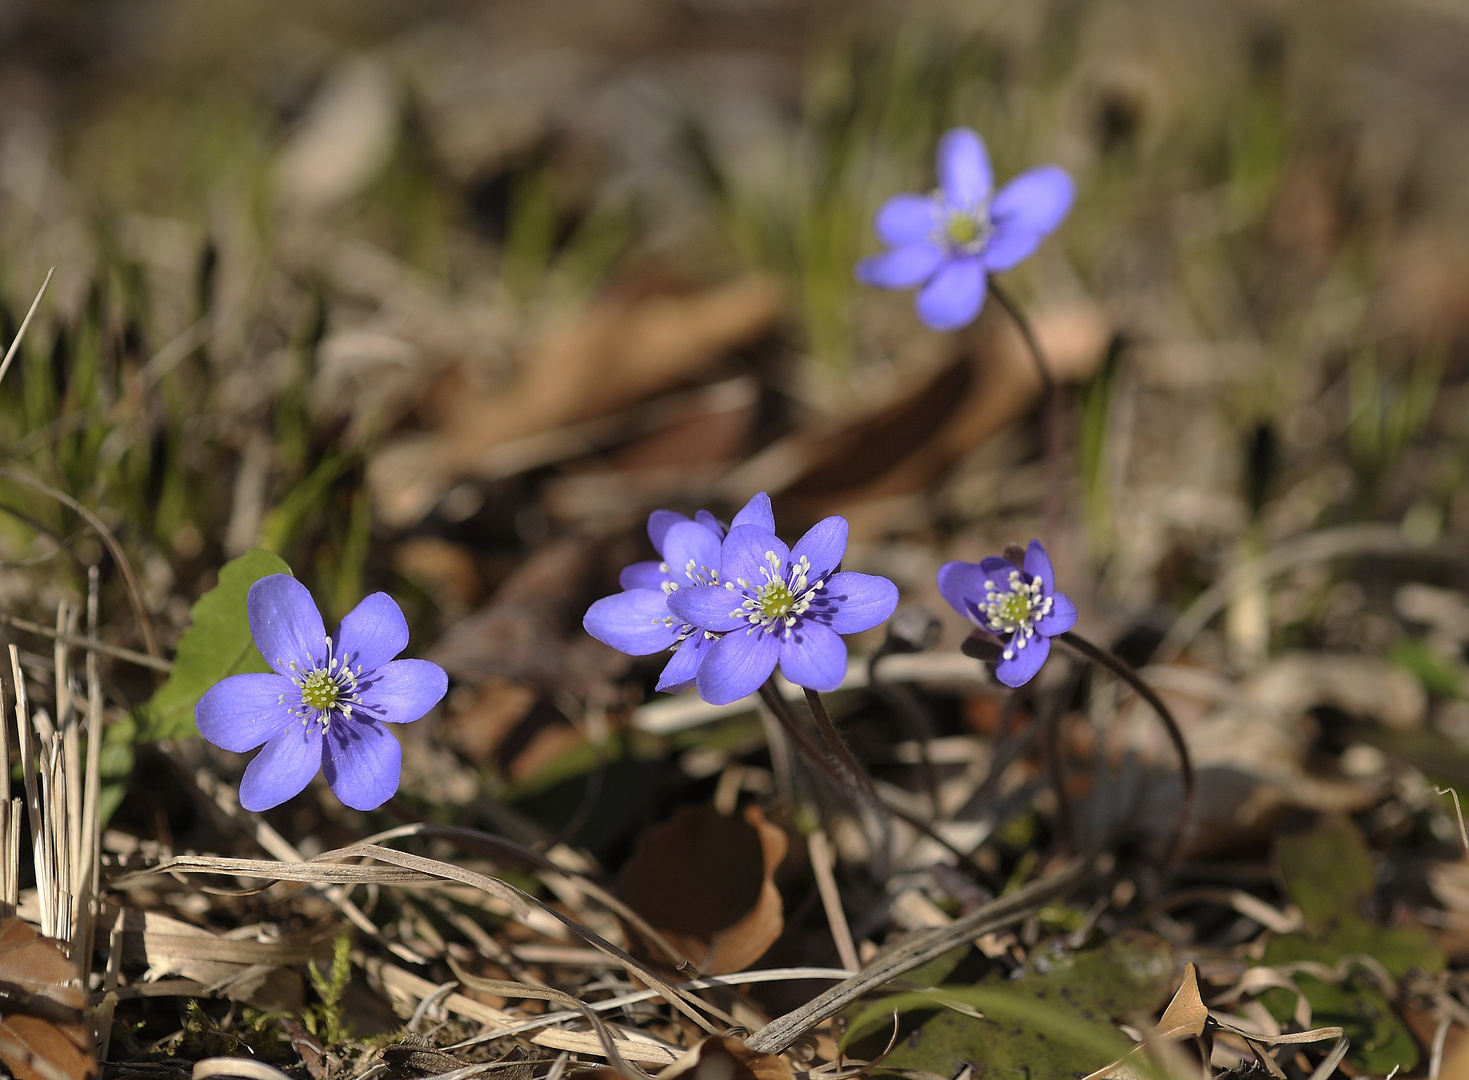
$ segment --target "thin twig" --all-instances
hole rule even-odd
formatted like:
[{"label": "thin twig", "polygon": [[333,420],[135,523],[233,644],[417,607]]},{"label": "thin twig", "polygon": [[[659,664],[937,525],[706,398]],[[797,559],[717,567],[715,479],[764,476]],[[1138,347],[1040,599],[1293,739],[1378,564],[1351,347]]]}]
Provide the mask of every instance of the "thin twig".
[{"label": "thin twig", "polygon": [[118,646],[111,645],[95,638],[59,633],[53,628],[25,619],[0,612],[0,622],[25,632],[35,634],[59,641],[69,646],[93,652],[166,673],[171,672],[173,665],[170,661]]},{"label": "thin twig", "polygon": [[1179,758],[1182,788],[1179,810],[1173,834],[1159,869],[1160,880],[1166,876],[1180,855],[1193,809],[1196,787],[1196,777],[1183,734],[1171,712],[1156,693],[1127,662],[1071,631],[1060,635],[1058,639],[1086,659],[1106,669],[1129,684],[1152,708],[1159,717]]}]

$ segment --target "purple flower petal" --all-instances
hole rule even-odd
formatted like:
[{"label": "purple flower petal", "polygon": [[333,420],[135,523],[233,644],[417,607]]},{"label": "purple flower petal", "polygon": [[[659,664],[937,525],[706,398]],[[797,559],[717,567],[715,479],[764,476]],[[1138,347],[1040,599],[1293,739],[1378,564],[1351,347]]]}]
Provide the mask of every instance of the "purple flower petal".
[{"label": "purple flower petal", "polygon": [[853,572],[841,572],[831,578],[822,593],[822,598],[830,601],[834,609],[830,618],[821,620],[838,634],[859,633],[879,625],[891,616],[896,607],[899,597],[897,586],[884,577]]},{"label": "purple flower petal", "polygon": [[987,151],[982,139],[974,130],[965,127],[948,130],[940,141],[937,152],[937,168],[940,187],[950,205],[960,210],[972,210],[980,206],[989,196],[993,188],[993,174]]},{"label": "purple flower petal", "polygon": [[955,330],[968,324],[977,316],[986,295],[986,275],[979,258],[967,257],[950,261],[919,292],[916,302],[916,308],[921,320],[932,329],[939,331]]},{"label": "purple flower petal", "polygon": [[[195,707],[196,724],[202,736],[211,743],[225,750],[240,753],[250,751],[280,735],[289,727],[300,723],[288,710],[293,704],[299,704],[299,691],[290,680],[272,673],[251,673],[231,676],[214,685],[202,697]],[[280,702],[283,694],[288,695],[287,703]]]},{"label": "purple flower petal", "polygon": [[744,525],[731,529],[723,544],[720,572],[720,582],[727,585],[732,583],[744,588],[754,589],[767,580],[767,571],[771,571],[771,560],[766,557],[773,553],[776,564],[783,570],[790,558],[790,550],[774,533],[754,525]]},{"label": "purple flower petal", "polygon": [[833,691],[840,687],[846,672],[847,648],[838,633],[821,624],[803,620],[785,636],[780,649],[780,666],[783,675],[793,683],[817,691]]},{"label": "purple flower petal", "polygon": [[1069,175],[1058,166],[1043,166],[1028,170],[1016,176],[999,191],[990,206],[990,215],[997,228],[1017,229],[1043,236],[1057,228],[1069,212],[1075,197],[1075,185]]},{"label": "purple flower petal", "polygon": [[1044,236],[1037,232],[1007,225],[997,225],[995,231],[985,245],[979,256],[985,268],[992,272],[1002,272],[1012,268],[1031,256],[1039,246]]},{"label": "purple flower petal", "polygon": [[878,255],[863,259],[856,265],[855,276],[859,282],[874,287],[888,289],[905,289],[924,283],[942,266],[947,254],[936,245],[926,242],[893,248]]},{"label": "purple flower petal", "polygon": [[725,534],[725,529],[721,522],[709,511],[702,509],[696,512],[695,520],[713,532],[717,538],[722,539]]},{"label": "purple flower petal", "polygon": [[701,524],[691,521],[674,525],[666,534],[662,551],[669,575],[682,588],[712,582],[719,569],[721,560],[721,545],[719,537]]},{"label": "purple flower petal", "polygon": [[908,193],[903,193],[888,199],[878,211],[874,220],[874,228],[878,236],[887,244],[895,247],[928,242],[940,225],[940,209],[931,197]]},{"label": "purple flower petal", "polygon": [[391,732],[381,723],[354,720],[333,722],[326,738],[326,754],[322,769],[333,792],[343,804],[361,811],[373,810],[382,805],[397,791],[401,776],[401,746]]},{"label": "purple flower petal", "polygon": [[[409,723],[421,718],[445,696],[448,683],[446,672],[436,664],[422,659],[404,659],[393,661],[377,669],[370,679],[360,683],[358,699],[374,720],[390,723]],[[353,721],[359,712],[354,709]]]},{"label": "purple flower petal", "polygon": [[731,524],[731,530],[746,525],[753,525],[772,533],[776,530],[771,501],[767,493],[759,492],[749,500],[745,506],[736,514]]},{"label": "purple flower petal", "polygon": [[739,609],[746,596],[743,592],[720,586],[683,587],[668,596],[667,605],[679,620],[697,627],[718,632],[726,632],[750,625],[744,617],[731,614]]},{"label": "purple flower petal", "polygon": [[1024,572],[1034,578],[1039,578],[1042,584],[1042,595],[1050,595],[1055,587],[1055,582],[1053,568],[1045,549],[1038,540],[1032,540],[1028,545],[1023,564]]},{"label": "purple flower petal", "polygon": [[837,570],[845,553],[849,531],[848,521],[840,515],[834,515],[821,520],[805,533],[791,551],[790,558],[794,564],[804,557],[808,559],[811,567],[808,577],[811,583],[828,578]]},{"label": "purple flower petal", "polygon": [[1031,680],[1038,672],[1047,658],[1050,648],[1049,638],[1036,636],[1029,639],[1024,648],[1018,648],[1018,641],[1007,645],[1007,649],[1013,649],[1013,657],[1009,660],[1002,658],[996,665],[996,676],[1000,682],[1013,688],[1018,688]]},{"label": "purple flower petal", "polygon": [[958,613],[968,618],[972,617],[969,604],[984,598],[985,584],[989,577],[980,564],[962,561],[951,561],[940,567],[937,577],[937,585],[942,596]]},{"label": "purple flower petal", "polygon": [[605,644],[630,655],[648,655],[668,649],[678,637],[678,626],[670,624],[667,596],[660,591],[637,589],[606,597],[592,604],[584,615],[583,626],[590,635]]},{"label": "purple flower petal", "polygon": [[343,618],[333,642],[336,656],[353,669],[360,667],[369,673],[389,662],[408,646],[409,628],[399,605],[386,592],[376,592],[366,597]]},{"label": "purple flower petal", "polygon": [[1051,613],[1036,621],[1035,626],[1037,633],[1050,637],[1065,633],[1073,628],[1077,620],[1077,610],[1073,602],[1064,593],[1054,592],[1050,597],[1053,603]]},{"label": "purple flower petal", "polygon": [[268,742],[247,767],[241,781],[239,799],[241,806],[252,812],[268,810],[299,794],[322,767],[323,745],[320,726],[314,723],[307,725],[298,720]]},{"label": "purple flower petal", "polygon": [[715,641],[701,630],[697,630],[679,644],[661,674],[655,689],[662,692],[677,693],[688,688],[694,682],[698,669]]},{"label": "purple flower petal", "polygon": [[665,535],[676,524],[690,520],[687,516],[671,510],[661,509],[652,512],[649,517],[647,531],[654,548],[661,554]]},{"label": "purple flower petal", "polygon": [[642,561],[624,567],[619,576],[619,584],[623,590],[642,589],[650,589],[656,591],[661,591],[663,583],[669,580],[669,575],[660,569],[660,561]]},{"label": "purple flower petal", "polygon": [[696,682],[699,695],[706,702],[716,705],[730,704],[758,690],[773,671],[781,655],[780,638],[774,634],[741,631],[727,634],[712,644],[707,656],[699,667]]},{"label": "purple flower petal", "polygon": [[282,573],[261,578],[252,585],[247,595],[247,611],[253,640],[266,662],[279,674],[289,677],[293,660],[301,669],[309,670],[326,662],[326,632],[320,615],[306,587],[289,574]]}]

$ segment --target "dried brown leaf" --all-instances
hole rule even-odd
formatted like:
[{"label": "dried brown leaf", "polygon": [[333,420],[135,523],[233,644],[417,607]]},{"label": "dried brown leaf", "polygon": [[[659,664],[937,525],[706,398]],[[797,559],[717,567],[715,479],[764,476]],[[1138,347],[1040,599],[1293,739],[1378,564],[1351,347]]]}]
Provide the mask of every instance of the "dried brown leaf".
[{"label": "dried brown leaf", "polygon": [[97,1067],[92,1032],[86,1011],[86,999],[77,970],[53,940],[43,937],[14,915],[0,922],[0,1061],[20,1080],[77,1080],[97,1074]]},{"label": "dried brown leaf", "polygon": [[593,304],[572,321],[548,331],[523,359],[521,378],[505,392],[478,393],[467,387],[446,401],[446,415],[439,430],[398,440],[380,451],[369,465],[369,481],[384,519],[399,526],[413,523],[427,513],[457,477],[495,477],[505,470],[494,454],[497,447],[555,428],[605,414],[696,376],[721,354],[766,332],[783,309],[782,291],[769,280],[752,276],[721,286],[685,295],[656,294],[639,298],[608,298]]},{"label": "dried brown leaf", "polygon": [[[690,958],[707,975],[740,971],[763,955],[783,930],[783,906],[772,877],[785,855],[788,844],[783,830],[766,820],[758,807],[747,807],[742,818],[722,815],[706,804],[681,807],[669,822],[645,830],[623,872],[618,891],[624,900]],[[641,942],[636,932],[628,934],[631,941]]]}]

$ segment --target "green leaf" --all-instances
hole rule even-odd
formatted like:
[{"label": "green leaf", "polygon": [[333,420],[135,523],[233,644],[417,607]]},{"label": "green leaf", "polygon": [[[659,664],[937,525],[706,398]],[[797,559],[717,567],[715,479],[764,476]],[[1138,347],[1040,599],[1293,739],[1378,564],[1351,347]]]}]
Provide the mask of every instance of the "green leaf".
[{"label": "green leaf", "polygon": [[[1077,952],[1041,947],[1034,951],[1026,970],[1017,979],[1003,980],[995,973],[973,986],[944,986],[934,990],[892,995],[867,1006],[851,1020],[847,1042],[859,1041],[863,1052],[879,1053],[888,1041],[893,1013],[940,1010],[919,1024],[903,1024],[903,1037],[877,1069],[884,1072],[923,1072],[952,1077],[969,1063],[974,1080],[1083,1075],[1127,1053],[1133,1044],[1106,1021],[1150,1013],[1165,1001],[1172,986],[1174,955],[1167,942],[1144,932],[1124,931],[1095,948]],[[967,1014],[976,1009],[983,1017]],[[1133,1062],[1141,1070],[1146,1062]]]},{"label": "green leaf", "polygon": [[[1275,853],[1276,868],[1285,891],[1304,913],[1304,932],[1280,935],[1268,941],[1262,961],[1273,967],[1314,961],[1332,968],[1348,956],[1372,956],[1396,980],[1416,969],[1431,975],[1444,970],[1446,959],[1441,949],[1427,933],[1413,926],[1382,927],[1363,916],[1363,903],[1376,888],[1371,850],[1349,819],[1326,819],[1308,831],[1279,837]],[[1342,1026],[1350,1040],[1349,1062],[1371,1073],[1384,1073],[1396,1065],[1410,1072],[1420,1060],[1417,1044],[1389,1001],[1358,972],[1351,972],[1339,983],[1327,982],[1297,971],[1294,980],[1312,1008],[1313,1024]],[[1293,1015],[1295,996],[1283,988],[1274,988],[1261,995],[1261,1003],[1282,1022]]]},{"label": "green leaf", "polygon": [[233,674],[270,671],[251,639],[246,603],[247,591],[258,579],[278,573],[290,573],[290,567],[277,556],[257,548],[226,564],[220,571],[218,584],[195,603],[191,610],[191,627],[180,637],[170,678],[140,710],[142,741],[195,735],[194,709],[201,696],[217,682]]},{"label": "green leaf", "polygon": [[1374,892],[1376,877],[1371,853],[1361,835],[1351,822],[1343,818],[1326,819],[1310,831],[1281,836],[1276,844],[1275,861],[1278,875],[1285,890],[1301,909],[1308,934],[1324,933],[1340,917],[1358,915],[1362,903]]}]

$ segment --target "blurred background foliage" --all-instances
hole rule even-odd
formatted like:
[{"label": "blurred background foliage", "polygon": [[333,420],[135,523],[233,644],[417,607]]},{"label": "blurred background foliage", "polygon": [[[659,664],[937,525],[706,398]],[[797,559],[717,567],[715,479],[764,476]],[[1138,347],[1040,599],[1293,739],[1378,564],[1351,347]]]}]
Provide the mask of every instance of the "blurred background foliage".
[{"label": "blurred background foliage", "polygon": [[[0,396],[5,462],[94,506],[130,552],[166,647],[224,559],[258,545],[284,556],[337,617],[375,586],[402,596],[419,631],[438,639],[551,539],[629,537],[651,505],[733,505],[757,486],[783,492],[797,519],[836,507],[853,516],[861,559],[923,596],[934,564],[1036,531],[1040,518],[1039,423],[1023,406],[933,450],[934,417],[921,392],[968,403],[937,378],[958,355],[984,371],[995,325],[947,339],[920,328],[907,299],[858,289],[852,263],[875,247],[869,218],[888,193],[928,188],[937,134],[960,122],[984,132],[1001,180],[1034,163],[1060,162],[1079,179],[1077,210],[1038,258],[1010,276],[1065,368],[1068,471],[1062,562],[1091,574],[1109,626],[1160,625],[1245,547],[1344,521],[1408,520],[1424,540],[1469,530],[1465,475],[1466,197],[1469,24],[1455,6],[1423,0],[1282,3],[1061,0],[1039,4],[680,0],[528,3],[13,1],[0,7],[0,323],[11,334],[49,266],[58,276]],[[68,510],[0,477],[0,593],[9,609],[42,617],[61,593],[77,594],[102,548]],[[667,392],[724,386],[754,402],[725,442],[646,434],[670,423],[626,411]],[[866,430],[870,454],[838,482],[801,436]],[[774,282],[779,301],[698,309],[692,300],[736,281]],[[605,357],[620,340],[672,360],[642,384]],[[1276,633],[1311,638],[1331,586],[1325,580]],[[523,423],[502,446],[493,435],[507,408]],[[106,633],[135,648],[138,628],[118,618]],[[126,610],[110,570],[108,611]]]}]

